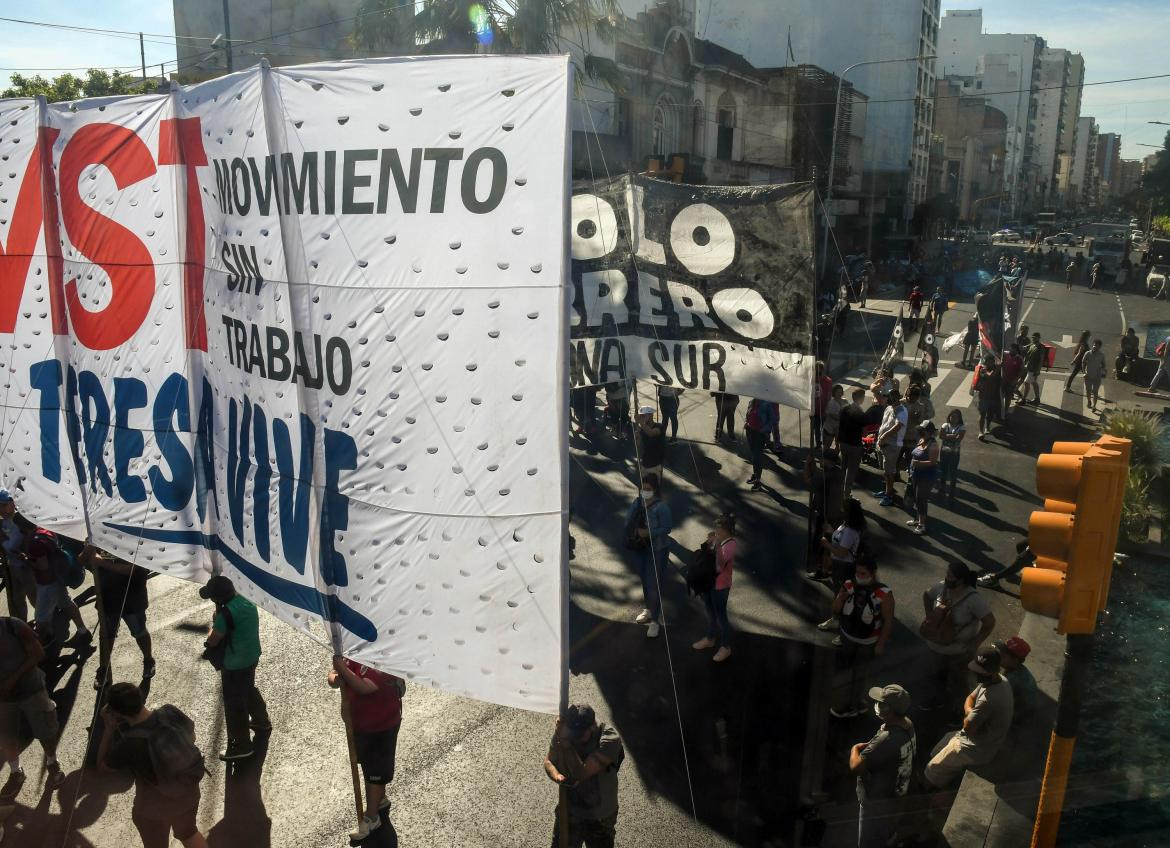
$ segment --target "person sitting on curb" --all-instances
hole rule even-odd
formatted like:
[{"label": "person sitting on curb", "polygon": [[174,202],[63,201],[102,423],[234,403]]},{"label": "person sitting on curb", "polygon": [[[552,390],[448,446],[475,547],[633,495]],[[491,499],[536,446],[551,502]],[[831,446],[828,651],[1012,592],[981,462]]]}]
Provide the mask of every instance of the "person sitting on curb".
[{"label": "person sitting on curb", "polygon": [[967,768],[987,764],[997,755],[1011,728],[1014,702],[1011,688],[1000,672],[1000,655],[995,649],[981,651],[969,665],[969,670],[976,674],[978,683],[964,703],[962,728],[943,737],[932,751],[931,758],[924,769],[924,778],[929,785],[939,789],[947,787],[956,781]]},{"label": "person sitting on curb", "polygon": [[1014,705],[1012,727],[1018,727],[1026,723],[1035,713],[1038,697],[1038,688],[1034,676],[1024,663],[1031,650],[1029,643],[1017,635],[1004,640],[997,640],[993,646],[999,654],[1004,676],[1011,688]]}]

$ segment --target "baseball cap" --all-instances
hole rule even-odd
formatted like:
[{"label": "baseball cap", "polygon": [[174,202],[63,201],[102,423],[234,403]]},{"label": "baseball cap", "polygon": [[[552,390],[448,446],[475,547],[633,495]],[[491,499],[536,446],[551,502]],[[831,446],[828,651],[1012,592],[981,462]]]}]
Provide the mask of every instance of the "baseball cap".
[{"label": "baseball cap", "polygon": [[653,415],[655,411],[654,407],[648,405],[644,405],[639,408],[638,413],[640,415]]},{"label": "baseball cap", "polygon": [[594,710],[590,705],[582,703],[570,705],[564,715],[564,723],[573,731],[579,733],[591,728],[595,723],[596,719]]},{"label": "baseball cap", "polygon": [[0,504],[13,503],[13,499],[9,492],[5,489],[0,489]]},{"label": "baseball cap", "polygon": [[1022,661],[1026,659],[1029,654],[1031,649],[1029,644],[1025,640],[1018,636],[1013,636],[1006,640],[999,640],[994,643],[996,650],[1002,652],[1007,653]]},{"label": "baseball cap", "polygon": [[909,712],[911,704],[911,696],[901,685],[891,684],[883,687],[872,687],[868,693],[870,698],[876,702],[884,705],[899,715],[905,715]]},{"label": "baseball cap", "polygon": [[1001,667],[1001,662],[999,652],[995,649],[982,651],[968,665],[969,670],[981,676],[992,677],[999,674]]},{"label": "baseball cap", "polygon": [[199,589],[199,596],[204,599],[210,599],[218,603],[222,603],[231,599],[236,593],[232,581],[224,575],[213,575],[204,586]]}]

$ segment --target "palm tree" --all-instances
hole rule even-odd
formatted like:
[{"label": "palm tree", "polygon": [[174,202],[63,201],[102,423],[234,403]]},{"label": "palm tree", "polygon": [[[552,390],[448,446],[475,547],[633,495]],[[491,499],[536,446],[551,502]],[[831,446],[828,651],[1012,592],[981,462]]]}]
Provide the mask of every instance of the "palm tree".
[{"label": "palm tree", "polygon": [[410,13],[403,15],[403,0],[362,0],[351,40],[356,49],[371,52],[401,52],[401,44],[412,44],[422,53],[472,53],[479,52],[541,54],[564,52],[570,46],[579,48],[583,57],[578,70],[614,90],[622,90],[622,78],[615,62],[594,54],[589,49],[593,37],[612,43],[620,13],[616,0],[425,0]]}]

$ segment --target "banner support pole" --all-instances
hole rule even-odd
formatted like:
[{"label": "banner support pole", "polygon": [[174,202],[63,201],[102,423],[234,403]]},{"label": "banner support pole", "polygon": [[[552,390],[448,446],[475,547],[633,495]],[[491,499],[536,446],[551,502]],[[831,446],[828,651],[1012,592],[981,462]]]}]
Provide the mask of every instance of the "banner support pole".
[{"label": "banner support pole", "polygon": [[[364,813],[364,801],[357,759],[349,704],[342,691],[341,713],[345,730],[350,770],[354,794],[356,816],[360,827]],[[342,688],[346,684],[342,682]]]}]

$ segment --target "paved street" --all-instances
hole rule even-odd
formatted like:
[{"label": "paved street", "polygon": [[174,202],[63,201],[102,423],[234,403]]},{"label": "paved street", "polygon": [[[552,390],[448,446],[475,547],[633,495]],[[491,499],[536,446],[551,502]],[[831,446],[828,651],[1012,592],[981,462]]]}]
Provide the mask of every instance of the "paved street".
[{"label": "paved street", "polygon": [[[619,540],[625,510],[636,489],[631,450],[609,438],[572,440],[572,700],[589,700],[625,737],[627,757],[621,771],[620,842],[645,846],[791,844],[802,798],[824,788],[825,845],[844,845],[855,838],[850,780],[843,774],[848,745],[871,734],[877,719],[828,720],[830,638],[811,627],[825,613],[829,591],[802,578],[807,505],[799,468],[808,448],[807,423],[790,410],[781,418],[786,450],[768,461],[764,493],[747,492],[748,467],[736,446],[713,442],[714,406],[708,394],[684,393],[680,437],[667,451],[666,494],[675,516],[674,548],[666,584],[667,637],[649,641],[632,619],[641,607],[639,583]],[[1054,369],[1043,376],[1041,406],[1016,409],[988,443],[965,441],[957,500],[934,505],[929,536],[908,534],[901,509],[877,507],[866,480],[857,488],[871,521],[882,576],[898,598],[898,625],[890,650],[873,672],[874,682],[903,681],[913,693],[924,650],[917,634],[921,594],[956,557],[984,570],[1009,561],[1036,501],[1033,457],[1057,439],[1088,439],[1096,422],[1079,393],[1062,390],[1070,350],[1061,349]],[[407,697],[391,817],[405,843],[477,846],[545,844],[556,795],[540,768],[552,720],[411,686]],[[200,819],[214,846],[342,846],[353,815],[346,751],[335,693],[324,685],[329,652],[265,615],[259,681],[277,725],[266,754],[229,776],[212,756]],[[31,778],[8,825],[4,846],[116,845],[134,841],[125,781],[79,770],[95,695],[90,685],[97,660],[67,650],[54,684],[65,727],[61,756],[71,776],[57,795],[41,795],[36,748],[25,755]],[[211,608],[189,586],[161,576],[151,580],[151,622],[159,663],[149,700],[178,704],[195,719],[205,752],[223,744],[217,676],[196,658]],[[732,660],[718,667],[689,647],[704,629],[701,604],[687,597],[678,568],[724,509],[740,515],[742,552],[731,597],[731,619],[739,635]],[[1170,306],[1138,296],[1074,289],[1041,276],[1026,285],[1025,322],[1047,339],[1059,340],[1087,328],[1104,339],[1111,360],[1124,321],[1170,321]],[[969,372],[944,361],[931,392],[939,417],[957,407],[975,424]],[[1013,633],[1021,617],[1014,584],[989,593],[1000,636]],[[115,651],[115,678],[136,678],[141,659],[124,634]],[[1104,386],[1105,405],[1170,403],[1141,398],[1109,377]],[[956,302],[943,329],[954,331],[965,321],[969,304]],[[920,752],[928,752],[936,731],[925,717],[919,724]],[[864,381],[868,366],[836,376],[848,383]],[[386,829],[368,844],[394,844]]]}]

